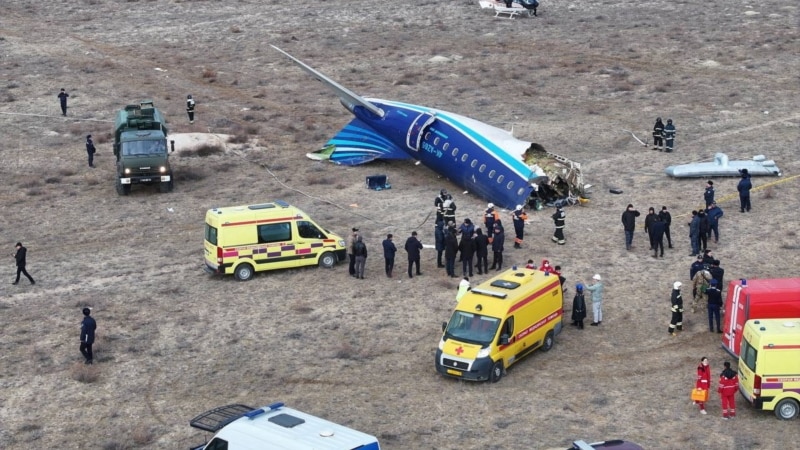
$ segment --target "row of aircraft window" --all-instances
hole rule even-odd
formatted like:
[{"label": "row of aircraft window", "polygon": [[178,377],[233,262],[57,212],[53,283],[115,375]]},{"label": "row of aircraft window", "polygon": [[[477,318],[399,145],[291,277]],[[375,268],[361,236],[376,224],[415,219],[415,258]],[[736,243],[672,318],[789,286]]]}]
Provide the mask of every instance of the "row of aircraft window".
[{"label": "row of aircraft window", "polygon": [[[479,173],[484,173],[487,168],[486,164],[482,164],[478,169]],[[459,153],[459,149],[455,147],[450,154],[454,157],[457,157]],[[461,157],[461,162],[467,162],[469,158],[469,154],[465,153]],[[511,190],[514,185],[514,180],[507,182],[506,189]],[[478,159],[473,159],[470,164],[470,168],[475,168],[478,163]],[[496,170],[490,170],[488,174],[489,179],[493,179],[496,173]],[[504,179],[504,175],[499,175],[496,180],[498,184],[502,183]],[[438,145],[440,141],[440,137],[436,136],[433,141],[434,146]],[[446,152],[449,148],[449,143],[445,142],[441,148]],[[520,195],[524,192],[524,188],[520,188],[517,194]],[[426,141],[430,136],[430,132],[427,132],[425,138]]]}]

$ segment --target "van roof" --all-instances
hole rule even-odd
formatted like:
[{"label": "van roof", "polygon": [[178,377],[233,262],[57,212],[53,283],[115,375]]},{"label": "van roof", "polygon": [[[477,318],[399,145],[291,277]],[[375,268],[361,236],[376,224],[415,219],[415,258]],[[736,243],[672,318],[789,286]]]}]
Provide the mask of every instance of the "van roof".
[{"label": "van roof", "polygon": [[[239,414],[234,418],[223,419],[224,424],[216,436],[229,442],[234,449],[299,449],[340,450],[360,448],[369,449],[379,449],[376,437],[285,406],[281,403],[274,404]],[[202,414],[190,422],[194,427],[205,429],[197,425],[202,419]]]},{"label": "van roof", "polygon": [[296,207],[290,205],[284,201],[280,200],[272,202],[256,204],[225,207],[217,207],[208,210],[206,216],[208,221],[212,221],[223,225],[238,224],[245,224],[250,221],[258,221],[265,218],[269,221],[276,220],[303,219],[307,219],[308,215]]},{"label": "van roof", "polygon": [[481,314],[493,317],[505,317],[508,313],[517,309],[538,297],[542,294],[560,286],[560,281],[558,276],[546,274],[539,270],[523,268],[514,269],[512,268],[482,283],[465,294],[458,303],[456,309],[472,313],[480,311]]},{"label": "van roof", "polygon": [[758,319],[748,320],[744,327],[750,327],[755,334],[761,335],[770,334],[768,335],[778,337],[789,336],[800,337],[800,318],[776,318],[774,319]]}]

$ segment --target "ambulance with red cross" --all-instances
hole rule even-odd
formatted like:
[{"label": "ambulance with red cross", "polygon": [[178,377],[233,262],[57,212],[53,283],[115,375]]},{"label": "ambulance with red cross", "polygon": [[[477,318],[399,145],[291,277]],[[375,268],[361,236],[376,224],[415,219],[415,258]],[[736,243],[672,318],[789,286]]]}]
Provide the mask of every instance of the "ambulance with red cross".
[{"label": "ambulance with red cross", "polygon": [[514,267],[468,291],[459,301],[449,321],[442,324],[443,333],[435,357],[436,370],[443,375],[468,380],[498,382],[505,373],[506,369],[537,349],[547,352],[553,347],[556,335],[563,329],[563,296],[559,277],[539,270]]},{"label": "ambulance with red cross", "polygon": [[245,281],[252,278],[255,272],[315,265],[330,268],[347,257],[345,240],[318,225],[303,211],[280,200],[269,203],[208,209],[205,219],[204,264],[206,271],[217,274],[233,274],[237,280]]}]

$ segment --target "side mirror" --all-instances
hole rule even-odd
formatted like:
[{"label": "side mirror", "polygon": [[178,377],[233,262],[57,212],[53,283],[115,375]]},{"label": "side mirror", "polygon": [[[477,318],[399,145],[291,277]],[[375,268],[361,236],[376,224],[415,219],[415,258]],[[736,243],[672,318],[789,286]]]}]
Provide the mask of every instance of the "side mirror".
[{"label": "side mirror", "polygon": [[446,322],[442,322],[441,329],[442,327],[442,332],[444,332],[446,328],[447,324]]}]

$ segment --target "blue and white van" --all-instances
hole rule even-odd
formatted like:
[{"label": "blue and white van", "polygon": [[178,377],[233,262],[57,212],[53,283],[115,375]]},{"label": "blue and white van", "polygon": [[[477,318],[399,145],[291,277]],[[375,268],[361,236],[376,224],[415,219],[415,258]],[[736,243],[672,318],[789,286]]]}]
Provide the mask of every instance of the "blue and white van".
[{"label": "blue and white van", "polygon": [[279,402],[257,409],[239,404],[227,405],[210,410],[190,420],[190,426],[215,434],[211,440],[201,446],[191,447],[191,450],[260,450],[264,449],[321,450],[379,450],[380,447],[376,437],[367,434],[285,406]]}]

